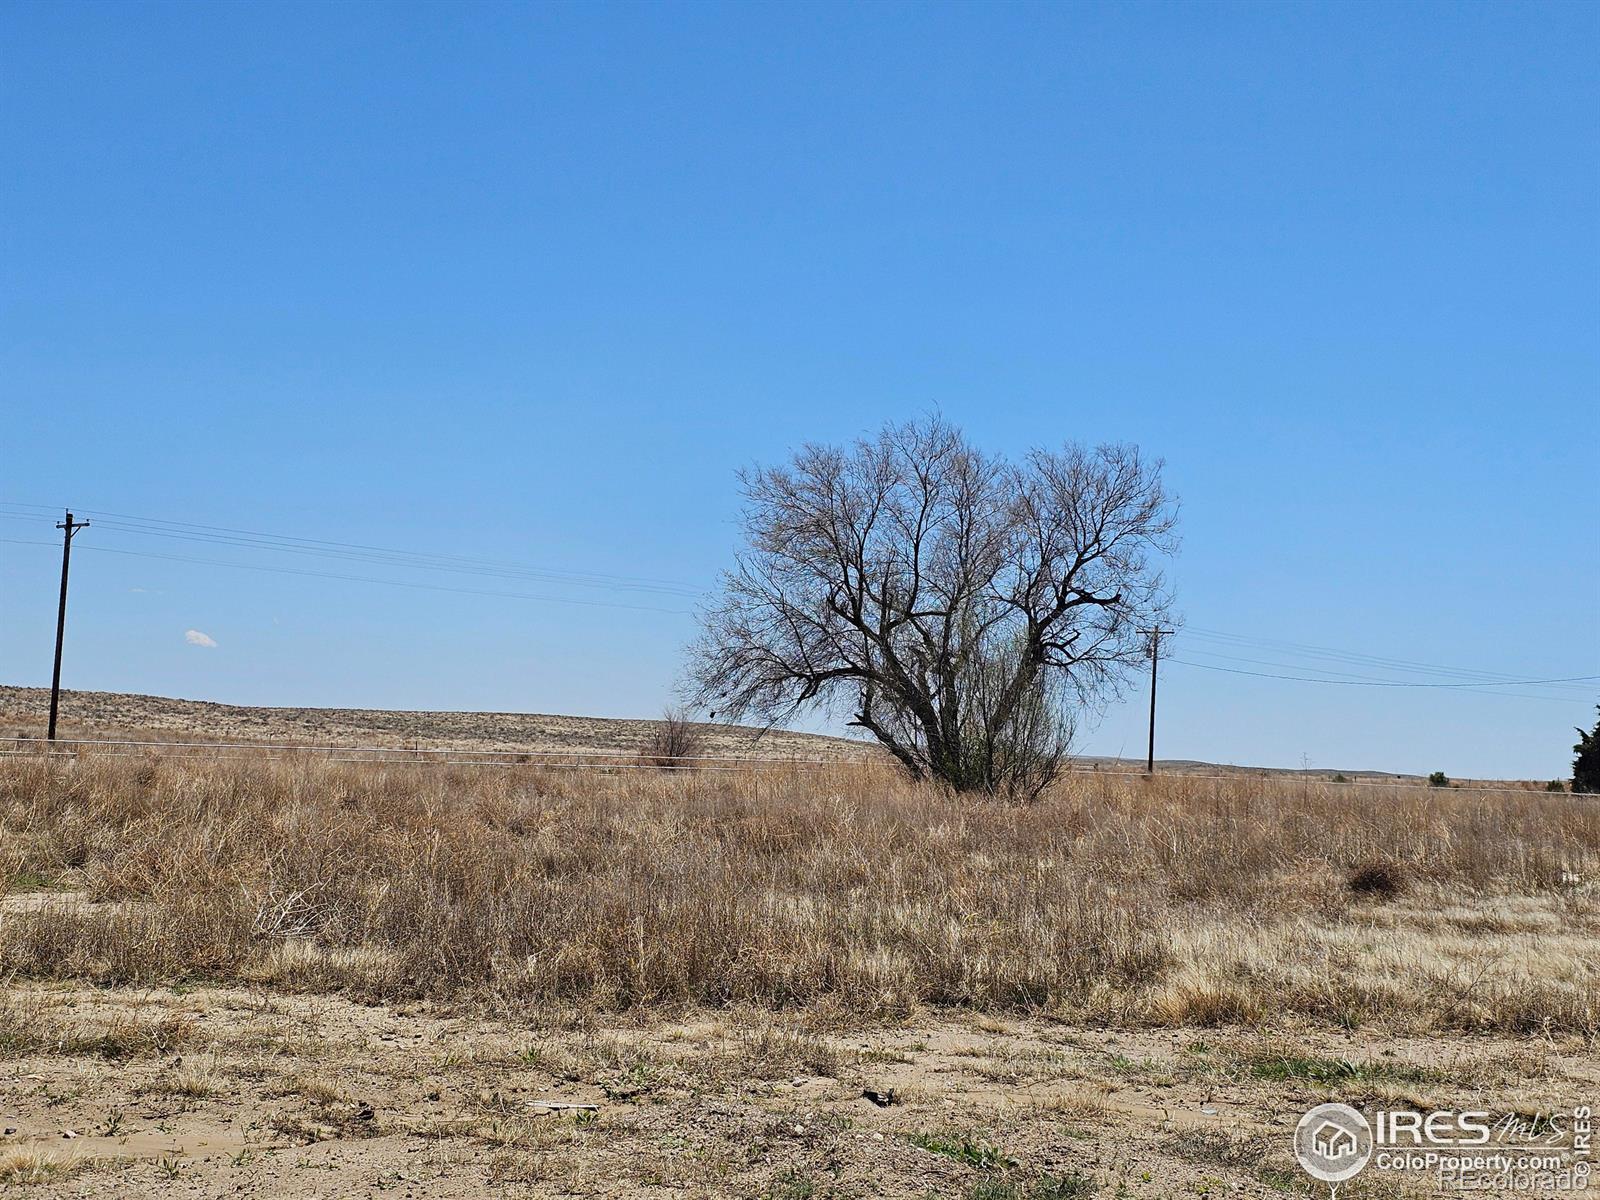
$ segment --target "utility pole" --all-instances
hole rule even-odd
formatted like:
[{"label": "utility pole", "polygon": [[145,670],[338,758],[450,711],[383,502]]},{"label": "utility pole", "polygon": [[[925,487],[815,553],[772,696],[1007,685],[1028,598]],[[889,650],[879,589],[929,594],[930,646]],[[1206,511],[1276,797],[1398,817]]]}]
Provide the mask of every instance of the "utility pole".
[{"label": "utility pole", "polygon": [[1154,775],[1154,757],[1155,735],[1157,668],[1160,638],[1164,634],[1170,634],[1176,631],[1158,626],[1150,629],[1141,629],[1137,631],[1151,636],[1151,677],[1148,750],[1147,759],[1147,775]]},{"label": "utility pole", "polygon": [[64,531],[62,565],[50,708],[47,739],[52,742],[56,739],[57,720],[59,700],[61,665],[67,600],[71,545],[74,534],[79,530],[88,526],[90,522],[75,522],[72,512],[66,511],[64,523],[57,523],[56,527]]}]

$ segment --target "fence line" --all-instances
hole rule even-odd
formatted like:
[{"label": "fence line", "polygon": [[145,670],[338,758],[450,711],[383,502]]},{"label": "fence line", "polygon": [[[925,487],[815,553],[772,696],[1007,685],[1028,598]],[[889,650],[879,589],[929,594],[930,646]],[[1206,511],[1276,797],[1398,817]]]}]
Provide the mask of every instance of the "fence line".
[{"label": "fence line", "polygon": [[[284,742],[199,742],[56,738],[55,746],[70,746],[215,750],[228,749],[290,753],[385,754],[405,758],[419,758],[424,755],[507,756],[601,759],[614,759],[638,757],[665,758],[687,763],[720,763],[762,765],[828,765],[872,762],[867,756],[828,758],[755,757],[734,755],[656,755],[637,750],[474,749],[454,747],[311,744]],[[43,738],[0,737],[0,743],[48,746]]]},{"label": "fence line", "polygon": [[[397,757],[321,757],[313,761],[331,763],[425,767],[462,766],[481,768],[551,771],[582,771],[600,773],[619,771],[664,771],[723,772],[744,774],[786,769],[791,765],[783,761],[764,762],[754,761],[744,765],[693,765],[681,767],[644,762],[526,762],[474,759],[413,759]],[[0,758],[79,759],[80,752],[19,749],[0,750]],[[222,762],[258,762],[258,758],[248,754],[182,754],[166,756],[179,761]],[[98,749],[88,753],[94,758],[147,758],[147,752]],[[840,760],[840,765],[865,765],[856,760]],[[819,766],[802,764],[802,770],[816,770]]]},{"label": "fence line", "polygon": [[837,766],[873,766],[868,758],[813,759],[745,758],[730,756],[667,756],[625,751],[478,751],[433,747],[407,748],[281,744],[124,741],[101,739],[56,739],[54,745],[38,738],[1,737],[0,757],[75,758],[82,754],[111,758],[146,757],[158,751],[173,759],[203,761],[259,761],[262,754],[281,758],[302,757],[322,762],[430,766],[460,766],[580,771],[647,770],[684,770],[722,772],[814,770]]},{"label": "fence line", "polygon": [[[460,766],[580,771],[671,770],[736,773],[757,771],[814,770],[831,767],[886,767],[892,764],[865,756],[832,758],[754,758],[729,755],[649,756],[646,762],[638,752],[581,750],[474,750],[440,747],[353,746],[283,743],[144,741],[105,739],[57,739],[53,746],[42,738],[0,737],[1,757],[76,757],[83,746],[97,757],[145,757],[149,751],[186,750],[169,757],[210,761],[256,761],[259,754],[324,756],[324,762],[427,766]],[[1161,777],[1211,781],[1298,783],[1329,787],[1374,787],[1402,791],[1521,796],[1573,795],[1569,792],[1547,792],[1536,786],[1506,787],[1464,785],[1439,788],[1420,782],[1380,779],[1338,780],[1265,770],[1221,772],[1167,772]],[[1068,774],[1086,777],[1148,779],[1147,772],[1137,770],[1107,770],[1092,766],[1071,765]],[[215,751],[249,751],[253,753],[222,754]]]}]

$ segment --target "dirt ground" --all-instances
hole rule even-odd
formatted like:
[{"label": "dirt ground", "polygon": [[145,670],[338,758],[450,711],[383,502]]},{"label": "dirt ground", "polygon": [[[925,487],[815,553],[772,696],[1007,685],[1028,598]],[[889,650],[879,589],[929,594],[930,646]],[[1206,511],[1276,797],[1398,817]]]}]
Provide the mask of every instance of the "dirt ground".
[{"label": "dirt ground", "polygon": [[[426,1005],[368,1006],[338,998],[222,989],[130,991],[61,984],[9,987],[0,1032],[0,1059],[0,1183],[39,1197],[340,1197],[591,1196],[622,1197],[1142,1197],[1323,1195],[1293,1165],[1288,1144],[1298,1114],[1324,1098],[1546,1112],[1600,1092],[1600,1055],[1576,1040],[1408,1039],[1311,1029],[1116,1031],[958,1013],[926,1012],[895,1026],[842,1027],[827,1013],[714,1012],[622,1020],[542,1012],[502,1018]],[[1433,1195],[1424,1181],[1360,1178],[1340,1197]]]}]

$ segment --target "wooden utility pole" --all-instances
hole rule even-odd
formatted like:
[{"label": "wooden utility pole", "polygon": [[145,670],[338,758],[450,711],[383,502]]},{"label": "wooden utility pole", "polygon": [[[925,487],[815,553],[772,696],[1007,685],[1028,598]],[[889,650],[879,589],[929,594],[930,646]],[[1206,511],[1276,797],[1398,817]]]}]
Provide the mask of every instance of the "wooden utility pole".
[{"label": "wooden utility pole", "polygon": [[1160,639],[1163,634],[1172,634],[1174,630],[1158,627],[1138,630],[1151,637],[1150,653],[1151,657],[1151,676],[1148,747],[1147,758],[1147,774],[1153,775],[1154,767],[1157,667]]},{"label": "wooden utility pole", "polygon": [[89,526],[90,522],[75,522],[72,512],[66,511],[64,523],[57,523],[57,528],[63,530],[63,553],[50,706],[47,739],[53,742],[56,738],[62,656],[67,600],[71,545],[74,534],[79,530]]}]

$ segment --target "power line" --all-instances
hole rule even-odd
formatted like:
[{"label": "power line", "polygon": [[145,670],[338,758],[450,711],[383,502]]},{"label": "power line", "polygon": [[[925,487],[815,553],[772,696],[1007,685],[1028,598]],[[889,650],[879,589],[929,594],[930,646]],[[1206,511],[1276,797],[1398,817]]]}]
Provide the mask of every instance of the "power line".
[{"label": "power line", "polygon": [[1263,638],[1195,627],[1187,627],[1181,632],[1206,640],[1232,644],[1291,651],[1303,657],[1318,658],[1399,671],[1404,673],[1481,679],[1489,682],[1509,680],[1520,676],[1507,673],[1419,662],[1284,640]]},{"label": "power line", "polygon": [[651,592],[695,597],[700,592],[679,586],[588,576],[542,568],[460,563],[433,556],[384,551],[341,550],[222,535],[173,531],[100,518],[101,527],[140,536],[267,550],[274,552],[398,567],[406,569],[433,570],[451,573],[538,581],[612,590]]},{"label": "power line", "polygon": [[[1334,683],[1352,682],[1367,683],[1377,686],[1445,687],[1552,686],[1573,689],[1569,695],[1547,695],[1538,698],[1555,699],[1566,699],[1584,695],[1589,689],[1574,683],[1509,678],[1488,680],[1452,680],[1444,683],[1425,681],[1399,681],[1366,674],[1316,667],[1318,681]],[[1302,665],[1263,660],[1191,648],[1189,653],[1225,660],[1275,668],[1290,672],[1306,669]],[[1207,664],[1188,662],[1184,664],[1209,669]],[[1288,675],[1283,678],[1309,678],[1296,675]],[[1574,677],[1587,679],[1600,678],[1596,677]],[[1341,678],[1321,678],[1326,676],[1336,676]]]},{"label": "power line", "polygon": [[[549,602],[588,607],[598,607],[675,615],[692,615],[692,610],[667,608],[591,599],[454,587],[410,581],[391,580],[260,564],[233,562],[95,546],[84,548],[99,553],[198,564],[308,577],[329,579],[439,592]],[[0,539],[0,544],[51,545],[51,543],[22,539]]]},{"label": "power line", "polygon": [[[412,570],[428,570],[507,580],[527,579],[553,584],[688,597],[704,595],[703,589],[678,581],[567,570],[461,555],[439,554],[146,517],[90,509],[101,527],[128,534],[231,546]],[[1349,676],[1337,679],[1294,674],[1294,665],[1194,649],[1199,655],[1284,669],[1286,675],[1249,671],[1173,659],[1183,665],[1235,674],[1309,682],[1374,686],[1471,687],[1542,685],[1571,691],[1575,697],[1588,690],[1572,682],[1585,683],[1597,677],[1585,676],[1548,681],[1530,680],[1505,673],[1413,661],[1310,644],[1190,627],[1179,633],[1230,647],[1262,647],[1291,655],[1452,682],[1448,684],[1385,679],[1329,668],[1311,667],[1323,676]],[[686,615],[690,610],[557,596],[455,587],[278,566],[94,546],[95,552],[433,591]],[[0,507],[31,512],[0,512],[0,519],[30,521],[42,519],[47,506],[15,502],[0,502]],[[1475,694],[1557,700],[1560,696],[1484,691]],[[0,539],[13,544],[49,544],[16,539]]]},{"label": "power line", "polygon": [[[103,527],[137,535],[220,544],[410,568],[521,578],[586,587],[651,591],[697,598],[704,590],[688,583],[648,577],[574,571],[471,556],[430,553],[363,544],[308,538],[89,510]],[[32,512],[0,512],[2,518],[27,521],[41,519]],[[43,507],[6,502],[0,508],[29,509]]]},{"label": "power line", "polygon": [[[1384,681],[1353,679],[1333,679],[1293,675],[1273,674],[1199,663],[1173,658],[1168,660],[1194,668],[1256,677],[1357,687],[1376,687],[1469,690],[1477,688],[1504,686],[1530,686],[1563,683],[1600,681],[1600,676],[1584,676],[1537,680],[1512,680],[1446,683],[1410,681]],[[1533,698],[1569,700],[1568,697],[1546,697]]]},{"label": "power line", "polygon": [[[482,560],[472,560],[399,551],[331,548],[315,545],[300,545],[284,540],[157,528],[97,516],[95,520],[105,528],[138,535],[242,547],[412,569],[432,570],[463,574],[532,579],[544,582],[620,590],[651,591],[696,597],[700,591],[680,584],[569,572]],[[29,520],[24,514],[0,513],[0,519]]]}]

